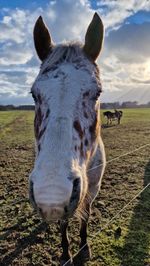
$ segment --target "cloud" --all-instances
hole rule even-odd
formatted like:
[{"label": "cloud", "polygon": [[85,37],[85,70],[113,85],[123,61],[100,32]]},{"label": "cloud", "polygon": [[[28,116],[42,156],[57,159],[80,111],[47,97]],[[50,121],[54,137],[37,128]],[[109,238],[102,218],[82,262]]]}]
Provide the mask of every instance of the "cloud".
[{"label": "cloud", "polygon": [[52,37],[55,42],[60,42],[64,40],[78,39],[85,35],[86,29],[91,18],[92,18],[93,12],[88,1],[79,0],[72,4],[72,1],[67,0],[63,0],[61,6],[58,1],[50,1],[44,11],[43,8],[38,8],[31,12],[30,10],[10,9],[5,9],[1,10],[2,19],[0,22],[0,29],[2,33],[0,37],[0,85],[1,101],[6,102],[8,96],[8,101],[13,100],[14,104],[23,96],[23,102],[32,96],[24,97],[25,92],[28,93],[33,81],[37,74],[40,63],[37,57],[34,47],[32,34],[34,25],[37,18],[41,15],[49,26]]},{"label": "cloud", "polygon": [[16,65],[21,64],[25,64],[31,59],[33,55],[32,51],[28,46],[26,43],[22,44],[17,44],[13,42],[7,43],[8,44],[4,44],[1,46],[0,55],[0,64],[4,66]]},{"label": "cloud", "polygon": [[[107,97],[111,101],[117,101],[125,98],[129,101],[129,98],[145,102],[149,100],[146,95],[149,95],[150,87],[149,79],[150,75],[150,45],[149,47],[150,39],[150,22],[145,22],[141,24],[122,24],[119,28],[111,30],[105,39],[104,49],[102,56],[99,61],[101,68],[104,93],[101,100],[106,101]],[[145,95],[145,99],[141,92],[143,86],[143,92]],[[124,97],[124,92],[127,93],[128,97]],[[128,92],[131,91],[131,93]]]},{"label": "cloud", "polygon": [[3,10],[0,12],[6,14],[4,15],[2,20],[0,23],[0,29],[1,33],[0,40],[2,42],[9,41],[13,41],[17,43],[23,43],[25,40],[25,32],[26,34],[25,25],[27,20],[28,14],[29,13],[22,10],[16,9],[15,11],[11,12],[11,10],[7,9],[8,10]]},{"label": "cloud", "polygon": [[137,89],[136,84],[131,90],[131,87],[127,85],[126,89],[124,86],[119,88],[121,89],[118,91],[106,91],[102,93],[101,97],[101,101],[104,102],[120,102],[131,101],[135,101],[139,102],[143,104],[148,103],[150,100],[150,92],[149,85],[147,86],[139,85],[138,90]]},{"label": "cloud", "polygon": [[99,10],[103,17],[105,26],[107,30],[108,29],[117,28],[121,26],[124,20],[128,17],[134,14],[140,10],[150,11],[150,2],[146,0],[132,0],[128,1],[124,0],[111,0],[113,1],[107,0],[100,0],[102,1],[98,1]]},{"label": "cloud", "polygon": [[50,27],[52,34],[52,38],[54,38],[54,41],[59,42],[63,40],[81,39],[84,40],[85,33],[89,23],[92,18],[93,14],[93,11],[90,6],[88,1],[84,0],[78,0],[73,2],[69,0],[63,0],[61,5],[59,1],[55,1],[54,3],[49,3],[46,13],[44,13],[44,17],[47,22],[50,26]]},{"label": "cloud", "polygon": [[9,93],[0,93],[0,104],[3,105],[7,105],[12,104],[18,106],[16,105],[21,105],[32,104],[33,106],[33,100],[32,100],[30,95],[21,95],[23,94],[19,95],[20,94],[13,95]]},{"label": "cloud", "polygon": [[[1,34],[0,39],[0,84],[1,102],[7,103],[11,101],[15,103],[32,103],[29,93],[30,87],[37,74],[40,63],[35,52],[32,33],[35,22],[39,15],[42,15],[49,28],[53,40],[57,43],[66,40],[84,40],[85,33],[95,11],[92,8],[89,0],[77,0],[73,2],[69,0],[51,1],[44,7],[39,7],[33,10],[21,9],[2,9],[0,12],[1,16],[0,27]],[[131,89],[135,90],[140,90],[143,85],[145,89],[145,94],[149,84],[150,69],[148,68],[150,51],[149,45],[150,41],[150,23],[134,24],[128,22],[128,18],[141,10],[146,11],[150,11],[150,1],[142,0],[129,0],[131,1],[122,0],[114,1],[102,0],[97,2],[98,6],[97,12],[101,15],[104,22],[106,32],[105,37],[104,49],[98,61],[101,67],[101,75],[103,83],[103,94],[102,99],[116,99]]]},{"label": "cloud", "polygon": [[111,31],[106,39],[106,43],[105,44],[110,54],[115,53],[118,59],[123,62],[126,63],[130,63],[134,62],[139,63],[145,61],[150,54],[150,22],[145,23],[141,24],[126,24],[119,28],[119,29]]}]

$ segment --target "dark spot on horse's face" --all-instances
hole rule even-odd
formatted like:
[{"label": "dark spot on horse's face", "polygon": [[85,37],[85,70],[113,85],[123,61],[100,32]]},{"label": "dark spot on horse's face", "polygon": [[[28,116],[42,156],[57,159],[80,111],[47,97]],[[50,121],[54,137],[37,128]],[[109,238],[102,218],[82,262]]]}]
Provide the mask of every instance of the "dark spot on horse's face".
[{"label": "dark spot on horse's face", "polygon": [[75,151],[77,151],[77,146],[75,144]]},{"label": "dark spot on horse's face", "polygon": [[39,122],[39,127],[41,125],[42,121],[42,114],[40,106],[37,111],[37,118]]},{"label": "dark spot on horse's face", "polygon": [[78,133],[80,138],[82,139],[84,134],[84,133],[80,124],[78,120],[75,120],[73,124],[73,125],[75,129]]},{"label": "dark spot on horse's face", "polygon": [[88,147],[88,143],[89,144],[87,139],[86,138],[84,142],[86,147],[87,145]]},{"label": "dark spot on horse's face", "polygon": [[97,121],[97,117],[96,114],[92,124],[89,128],[89,131],[91,135],[91,140],[94,141],[96,137],[96,131]]},{"label": "dark spot on horse's face", "polygon": [[84,101],[81,103],[83,104],[82,105],[85,109],[86,106]]},{"label": "dark spot on horse's face", "polygon": [[50,113],[50,110],[48,109],[46,113],[45,119],[46,117],[47,119]]},{"label": "dark spot on horse's face", "polygon": [[80,152],[81,157],[84,157],[83,144],[81,141]]},{"label": "dark spot on horse's face", "polygon": [[93,94],[95,95],[92,95],[91,100],[93,101],[97,101],[101,93],[101,90],[100,89],[96,91],[97,92]]},{"label": "dark spot on horse's face", "polygon": [[88,116],[86,112],[84,112],[84,116],[87,120],[88,118]]},{"label": "dark spot on horse's face", "polygon": [[85,97],[89,96],[89,91],[86,91],[88,92],[83,93],[83,98],[85,98]]},{"label": "dark spot on horse's face", "polygon": [[37,95],[39,96],[37,96],[39,104],[42,104],[42,99],[40,94]]},{"label": "dark spot on horse's face", "polygon": [[39,153],[41,149],[41,145],[39,144],[38,144],[38,149]]},{"label": "dark spot on horse's face", "polygon": [[40,139],[44,133],[46,129],[46,127],[44,127],[39,133],[38,139],[39,138]]}]

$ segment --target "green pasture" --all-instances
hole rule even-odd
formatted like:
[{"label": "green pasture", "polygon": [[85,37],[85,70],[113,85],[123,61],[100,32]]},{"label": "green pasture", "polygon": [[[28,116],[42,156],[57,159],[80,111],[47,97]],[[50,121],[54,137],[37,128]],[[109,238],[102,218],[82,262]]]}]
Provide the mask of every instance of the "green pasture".
[{"label": "green pasture", "polygon": [[[150,182],[150,108],[143,109],[123,109],[123,117],[119,126],[115,122],[109,127],[106,126],[106,121],[103,116],[103,110],[101,110],[102,130],[102,135],[105,146],[107,161],[108,161],[102,183],[102,187],[98,196],[93,205],[91,218],[89,224],[89,237],[88,237],[92,252],[92,260],[84,265],[93,266],[150,266],[150,186],[129,205],[113,220],[110,220],[126,205]],[[35,153],[34,152],[34,141],[33,126],[34,112],[30,111],[5,111],[7,112],[0,112],[0,179],[1,184],[0,189],[0,213],[1,217],[0,221],[1,259],[0,265],[27,266],[59,265],[59,257],[61,253],[60,237],[58,225],[54,224],[46,225],[31,208],[28,198],[28,177],[33,165]],[[69,230],[70,236],[71,250],[73,254],[77,253],[79,240],[79,223],[75,220],[71,220]]]}]

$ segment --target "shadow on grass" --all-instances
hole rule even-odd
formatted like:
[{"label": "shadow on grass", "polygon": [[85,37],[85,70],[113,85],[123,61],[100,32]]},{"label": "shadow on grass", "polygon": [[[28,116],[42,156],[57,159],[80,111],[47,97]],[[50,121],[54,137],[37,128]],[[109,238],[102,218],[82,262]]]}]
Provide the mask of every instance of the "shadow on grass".
[{"label": "shadow on grass", "polygon": [[118,124],[102,124],[101,127],[104,128],[110,128],[118,126]]},{"label": "shadow on grass", "polygon": [[[43,222],[37,226],[29,235],[20,239],[18,239],[17,243],[14,250],[6,255],[2,260],[0,265],[11,265],[11,264],[15,258],[16,258],[21,254],[23,250],[30,246],[31,246],[36,243],[43,243],[43,239],[42,238],[37,236],[38,234],[47,229],[47,225]],[[12,232],[12,229],[17,229],[15,228],[9,228],[10,232]]]},{"label": "shadow on grass", "polygon": [[[27,229],[28,227],[28,225],[24,226],[26,225],[22,225],[28,220],[26,219],[30,219],[32,217],[32,213],[31,215],[27,215],[29,216],[19,218],[16,224],[13,225],[2,229],[1,231],[0,240],[5,240],[8,236],[12,234],[13,231],[18,230],[16,231],[21,231]],[[3,235],[1,232],[4,232]]]},{"label": "shadow on grass", "polygon": [[[134,207],[134,212],[130,222],[128,235],[126,237],[124,246],[121,248],[116,248],[117,250],[116,251],[121,261],[121,266],[150,266],[150,186],[148,186],[146,190],[143,192],[139,198],[139,201],[135,208]],[[150,161],[145,168],[144,181],[143,187],[150,183]]]}]

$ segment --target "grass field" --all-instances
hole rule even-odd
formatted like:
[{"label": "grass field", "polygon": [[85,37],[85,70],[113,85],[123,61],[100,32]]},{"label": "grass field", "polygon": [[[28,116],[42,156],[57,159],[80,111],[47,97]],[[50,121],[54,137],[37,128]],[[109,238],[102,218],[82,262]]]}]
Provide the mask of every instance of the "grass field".
[{"label": "grass field", "polygon": [[[134,150],[143,145],[150,144],[150,109],[125,109],[121,125],[102,128],[102,134],[106,150],[107,159],[108,163],[106,169],[102,184],[102,189],[97,198],[93,206],[92,213],[89,225],[89,241],[92,251],[92,260],[86,264],[89,266],[150,266],[150,186],[139,196],[115,219],[109,224],[106,223],[114,216],[145,186],[150,182],[150,145],[136,151]],[[32,167],[34,158],[34,148],[33,121],[34,113],[29,111],[13,111],[11,112],[0,112],[0,173],[1,179],[0,194],[1,222],[0,226],[1,240],[1,261],[0,265],[27,266],[35,265],[39,266],[48,265],[50,266],[59,265],[59,258],[61,251],[59,229],[58,225],[52,225],[46,226],[33,211],[28,200],[28,177]],[[78,250],[79,234],[77,221],[70,222],[70,238],[72,253],[74,253]],[[112,159],[129,152],[134,151],[134,152],[109,162]]]}]

